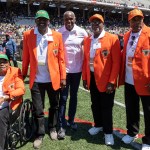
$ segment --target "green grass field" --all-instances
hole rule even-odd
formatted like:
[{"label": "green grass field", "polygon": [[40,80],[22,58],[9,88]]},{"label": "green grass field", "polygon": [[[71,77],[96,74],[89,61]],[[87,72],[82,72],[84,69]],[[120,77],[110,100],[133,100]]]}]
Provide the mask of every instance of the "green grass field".
[{"label": "green grass field", "polygon": [[[76,131],[70,130],[72,129],[67,129],[66,136],[65,140],[58,141],[52,141],[49,137],[48,133],[45,135],[41,150],[52,150],[50,149],[59,150],[112,150],[110,149],[119,150],[131,150],[135,149],[133,147],[129,145],[123,144],[119,138],[114,135],[115,141],[115,145],[111,147],[104,144],[104,136],[102,132],[97,135],[93,136],[89,135],[87,131],[91,126],[91,124],[79,122],[77,122],[78,126],[78,130]],[[93,122],[93,119],[90,106],[91,108],[90,96],[89,92],[87,92],[81,89],[79,89],[78,96],[78,105],[77,109],[76,118],[78,118],[82,120]],[[113,113],[114,127],[115,128],[127,129],[126,128],[126,121],[125,108],[122,107],[117,105],[114,105]],[[123,87],[117,89],[116,93],[115,100],[119,102],[124,103],[123,91]],[[23,150],[32,150],[33,148],[33,141],[29,141],[27,144],[20,148],[18,149]],[[26,93],[24,97],[25,98],[31,98],[30,93],[28,81],[28,77],[25,82],[26,88]],[[144,125],[143,120],[143,116],[141,116],[141,120],[140,133],[144,134],[144,128],[143,130]],[[47,111],[49,106],[48,102],[48,98],[46,96],[46,102],[45,107],[46,105],[45,111]],[[141,139],[138,139],[137,142],[141,143]],[[47,120],[47,116],[45,116],[45,120]],[[82,83],[81,81],[81,85],[82,87]],[[67,116],[67,111],[66,114]]]}]

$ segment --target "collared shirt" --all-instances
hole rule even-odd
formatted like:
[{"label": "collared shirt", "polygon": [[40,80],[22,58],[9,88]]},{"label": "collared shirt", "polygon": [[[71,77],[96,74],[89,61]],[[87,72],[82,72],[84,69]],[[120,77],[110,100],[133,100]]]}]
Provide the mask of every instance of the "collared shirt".
[{"label": "collared shirt", "polygon": [[51,29],[48,28],[48,32],[46,34],[42,35],[39,32],[37,28],[37,26],[34,30],[34,35],[35,33],[37,38],[36,38],[37,54],[37,59],[38,63],[36,76],[35,78],[35,82],[44,83],[51,82],[50,73],[48,67],[47,53],[48,51],[48,41],[53,41],[52,33]]},{"label": "collared shirt", "polygon": [[[125,81],[126,83],[134,85],[133,74],[132,66],[132,62],[137,45],[138,41],[138,40],[142,30],[137,33],[133,33],[131,32],[127,45],[126,56],[126,69],[125,73],[126,71],[125,77]],[[134,40],[131,38],[134,37]]]},{"label": "collared shirt", "polygon": [[91,38],[90,54],[90,63],[89,61],[90,67],[90,71],[94,72],[94,68],[93,63],[94,65],[94,59],[96,51],[96,49],[101,48],[101,43],[99,43],[99,39],[104,37],[105,35],[105,31],[104,28],[98,38],[94,38],[93,34],[90,38]]},{"label": "collared shirt", "polygon": [[[4,96],[4,94],[2,88],[3,83],[5,78],[5,76],[0,76],[0,97]],[[9,105],[8,101],[4,101],[1,105],[0,103],[0,109],[2,109],[8,106]]]},{"label": "collared shirt", "polygon": [[70,31],[69,31],[64,27],[66,26],[64,26],[58,30],[61,34],[62,33],[64,45],[65,55],[66,71],[68,73],[77,73],[82,71],[83,57],[82,42],[84,38],[88,36],[86,31],[85,30],[81,28],[76,25],[74,25],[74,28]]}]

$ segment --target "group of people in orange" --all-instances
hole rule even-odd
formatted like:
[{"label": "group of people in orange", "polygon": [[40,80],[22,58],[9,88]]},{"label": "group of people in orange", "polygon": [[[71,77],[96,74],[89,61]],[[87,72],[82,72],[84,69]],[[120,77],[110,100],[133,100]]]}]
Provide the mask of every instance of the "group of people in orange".
[{"label": "group of people in orange", "polygon": [[[29,66],[30,64],[29,83],[33,105],[33,113],[36,125],[35,138],[33,144],[34,149],[39,149],[42,145],[45,133],[44,109],[45,93],[47,92],[50,104],[49,111],[48,123],[50,138],[53,140],[65,138],[66,126],[67,126],[75,130],[78,128],[76,123],[74,121],[77,105],[77,94],[79,87],[81,77],[82,75],[83,85],[85,89],[90,90],[91,102],[91,106],[94,122],[94,126],[89,129],[88,131],[90,135],[95,135],[101,131],[103,131],[106,145],[114,145],[113,128],[113,118],[112,113],[114,102],[115,91],[117,87],[124,85],[125,91],[126,118],[127,124],[127,134],[121,139],[124,143],[128,144],[134,141],[139,131],[139,101],[141,100],[144,112],[145,130],[145,134],[142,140],[142,150],[150,150],[150,63],[150,28],[143,23],[144,17],[142,11],[138,9],[134,9],[129,12],[128,17],[128,21],[131,29],[124,35],[124,45],[122,50],[120,46],[119,38],[115,35],[105,31],[104,26],[105,22],[103,16],[99,14],[95,14],[88,19],[91,24],[91,29],[92,35],[88,35],[85,30],[75,24],[76,20],[74,12],[70,11],[66,11],[63,16],[64,22],[64,26],[57,31],[54,31],[49,28],[50,20],[48,12],[44,10],[37,11],[35,18],[36,27],[23,33],[23,49],[22,74],[19,68],[9,66],[9,60],[6,54],[0,54],[0,139],[0,148],[3,150],[4,148],[7,130],[9,122],[9,109],[15,109],[21,101],[21,97],[25,94],[24,80],[28,73]],[[69,93],[70,97],[68,115],[68,120],[65,119],[66,105]],[[9,102],[11,102],[11,106],[9,108]]]}]

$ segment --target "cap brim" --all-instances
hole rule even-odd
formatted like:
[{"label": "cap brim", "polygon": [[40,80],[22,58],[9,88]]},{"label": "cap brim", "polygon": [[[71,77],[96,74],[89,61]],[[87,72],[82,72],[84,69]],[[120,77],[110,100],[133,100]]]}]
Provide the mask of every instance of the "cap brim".
[{"label": "cap brim", "polygon": [[133,18],[139,16],[143,18],[144,18],[144,16],[139,14],[140,15],[136,15],[129,17],[128,21],[132,20]]},{"label": "cap brim", "polygon": [[102,20],[100,21],[104,23],[104,21],[101,17],[95,16],[91,16],[89,19],[90,24],[94,19],[97,19]]}]

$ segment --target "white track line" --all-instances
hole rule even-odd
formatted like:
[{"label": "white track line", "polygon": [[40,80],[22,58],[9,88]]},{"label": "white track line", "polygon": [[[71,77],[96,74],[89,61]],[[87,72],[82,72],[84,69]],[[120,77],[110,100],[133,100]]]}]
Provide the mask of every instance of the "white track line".
[{"label": "white track line", "polygon": [[[125,108],[125,105],[124,104],[119,102],[115,100],[114,103],[120,106]],[[79,88],[84,91],[89,92],[89,91],[80,86]],[[143,115],[143,112],[140,111],[140,114]]]}]

